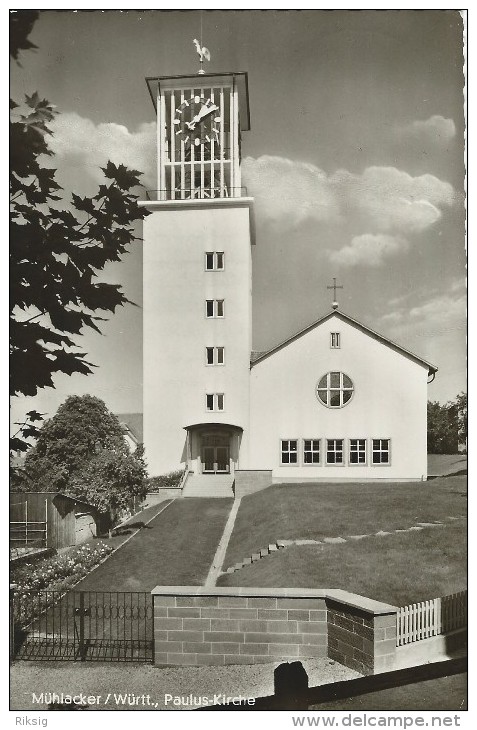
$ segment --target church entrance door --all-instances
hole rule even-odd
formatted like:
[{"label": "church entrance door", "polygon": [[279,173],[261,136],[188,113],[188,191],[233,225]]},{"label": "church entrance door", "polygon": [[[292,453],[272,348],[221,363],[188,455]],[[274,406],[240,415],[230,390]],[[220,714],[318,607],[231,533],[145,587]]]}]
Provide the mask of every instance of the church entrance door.
[{"label": "church entrance door", "polygon": [[202,449],[201,454],[202,468],[202,472],[210,474],[230,473],[230,454],[229,437],[221,434],[207,434],[202,437]]}]

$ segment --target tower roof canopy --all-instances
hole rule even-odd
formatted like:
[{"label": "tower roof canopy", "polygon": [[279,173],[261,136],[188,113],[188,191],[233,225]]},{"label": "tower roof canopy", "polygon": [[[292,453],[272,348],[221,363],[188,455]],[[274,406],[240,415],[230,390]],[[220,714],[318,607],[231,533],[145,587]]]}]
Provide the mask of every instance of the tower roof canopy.
[{"label": "tower roof canopy", "polygon": [[214,86],[229,85],[233,85],[237,88],[239,101],[240,126],[243,131],[248,131],[250,128],[250,117],[248,83],[248,76],[247,72],[226,72],[222,73],[210,73],[186,75],[151,77],[146,77],[146,82],[152,102],[157,113],[157,99],[162,91],[170,89],[193,88],[209,88]]}]

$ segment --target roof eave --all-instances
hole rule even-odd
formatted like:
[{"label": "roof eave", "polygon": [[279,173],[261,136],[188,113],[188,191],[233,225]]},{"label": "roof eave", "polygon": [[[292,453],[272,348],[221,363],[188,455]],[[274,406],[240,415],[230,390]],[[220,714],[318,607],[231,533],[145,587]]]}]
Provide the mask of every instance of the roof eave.
[{"label": "roof eave", "polygon": [[419,356],[406,349],[388,338],[376,332],[367,326],[354,319],[342,311],[333,310],[277,345],[250,363],[250,368],[261,362],[306,334],[332,317],[336,316],[346,321],[350,322],[369,335],[398,351],[402,354],[427,367],[428,369],[428,374],[435,374],[438,370],[437,366],[432,365]]}]

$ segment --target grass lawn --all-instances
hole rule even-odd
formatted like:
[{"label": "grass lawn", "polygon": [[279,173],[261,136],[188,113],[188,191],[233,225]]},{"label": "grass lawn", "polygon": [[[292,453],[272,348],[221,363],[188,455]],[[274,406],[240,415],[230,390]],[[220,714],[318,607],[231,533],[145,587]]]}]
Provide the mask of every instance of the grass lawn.
[{"label": "grass lawn", "polygon": [[461,474],[467,471],[467,455],[463,454],[428,454],[428,474],[432,476],[456,474]]},{"label": "grass lawn", "polygon": [[205,580],[232,505],[232,499],[201,499],[191,498],[173,502],[165,511],[139,530],[137,534],[81,582],[77,585],[76,590],[106,591],[149,591],[157,585],[201,585]]},{"label": "grass lawn", "polygon": [[[290,547],[237,572],[220,578],[218,585],[278,587],[319,587],[340,588],[399,605],[426,599],[463,589],[466,584],[466,539],[465,520],[460,519],[441,526],[406,533],[348,541],[341,544]],[[421,522],[430,522],[466,515],[466,479],[464,475],[436,479],[428,482],[351,484],[277,485],[242,499],[224,564],[228,567],[278,539],[316,539],[406,528]]]},{"label": "grass lawn", "polygon": [[291,546],[235,573],[221,576],[217,584],[226,586],[295,587],[319,587],[338,588],[396,605],[405,605],[462,590],[466,585],[466,538],[465,527],[460,522],[441,527],[425,529],[419,532],[403,533],[380,537],[372,537],[344,543],[313,546]]}]

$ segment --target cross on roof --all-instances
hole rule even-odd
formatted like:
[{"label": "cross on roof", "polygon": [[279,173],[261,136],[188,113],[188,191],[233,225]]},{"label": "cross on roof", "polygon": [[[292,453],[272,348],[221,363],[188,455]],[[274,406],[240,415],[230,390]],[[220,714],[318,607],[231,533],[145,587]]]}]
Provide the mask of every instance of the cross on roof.
[{"label": "cross on roof", "polygon": [[336,279],[337,278],[333,277],[333,285],[331,286],[327,286],[327,289],[331,290],[332,288],[333,290],[333,295],[334,299],[333,304],[333,308],[337,308],[338,304],[336,298],[336,291],[337,289],[341,289],[345,288],[341,285],[337,285],[336,283]]}]

